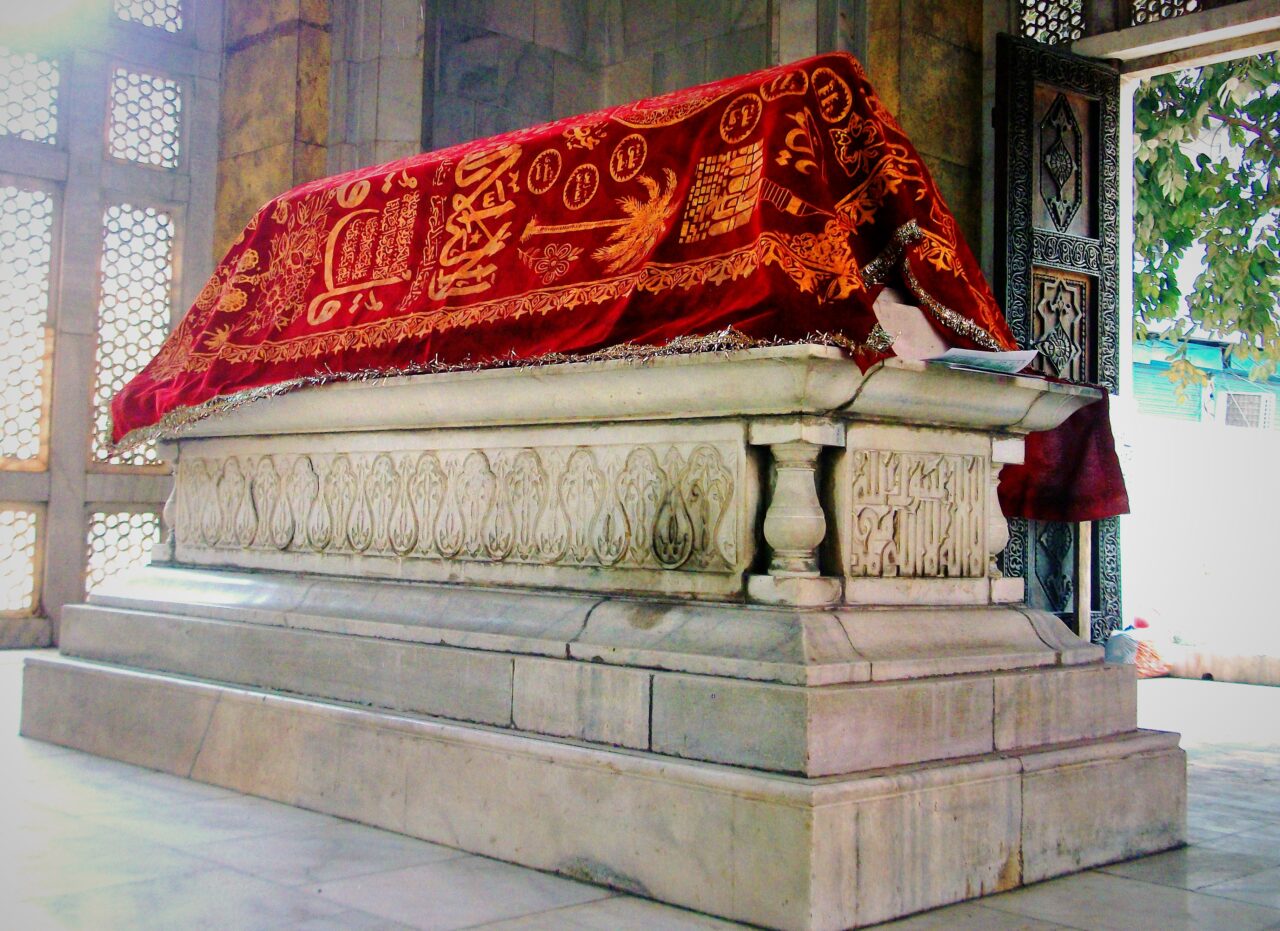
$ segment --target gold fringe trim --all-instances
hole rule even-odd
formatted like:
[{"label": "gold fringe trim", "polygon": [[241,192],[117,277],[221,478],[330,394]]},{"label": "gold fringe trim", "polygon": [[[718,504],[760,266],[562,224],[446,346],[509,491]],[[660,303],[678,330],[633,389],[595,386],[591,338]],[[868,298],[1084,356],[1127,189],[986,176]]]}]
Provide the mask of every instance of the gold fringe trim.
[{"label": "gold fringe trim", "polygon": [[707,353],[725,354],[747,349],[793,345],[815,344],[839,348],[856,357],[866,354],[883,355],[892,346],[892,337],[876,323],[865,342],[860,343],[842,334],[819,332],[798,340],[752,338],[731,327],[701,336],[682,336],[660,345],[625,343],[582,354],[552,353],[522,360],[514,355],[485,362],[444,363],[437,359],[397,369],[368,369],[346,373],[329,371],[265,386],[242,390],[191,406],[175,408],[154,424],[131,431],[117,443],[111,443],[112,427],[108,424],[104,441],[113,454],[119,454],[154,441],[173,438],[183,429],[206,419],[227,414],[256,401],[279,396],[303,388],[341,382],[366,381],[413,375],[514,368],[520,369],[571,363],[619,361],[643,365],[660,358]]},{"label": "gold fringe trim", "polygon": [[[157,423],[130,432],[115,445],[109,440],[113,429],[108,425],[104,443],[116,455],[150,442],[171,437],[186,427],[209,418],[223,415],[256,401],[285,394],[298,389],[337,382],[374,380],[398,376],[509,368],[529,368],[577,362],[620,361],[641,364],[660,358],[701,353],[726,353],[745,349],[787,345],[815,344],[837,347],[856,357],[864,354],[883,355],[891,349],[893,338],[877,322],[861,344],[841,334],[818,332],[800,340],[756,339],[729,328],[701,336],[681,336],[661,345],[621,344],[585,354],[549,353],[525,360],[512,356],[484,362],[443,363],[438,359],[398,369],[368,369],[350,373],[326,372],[220,396],[194,406],[177,408],[165,414]],[[897,228],[883,251],[863,267],[861,274],[866,287],[884,284],[896,269],[914,298],[946,328],[985,348],[997,351],[1002,347],[985,329],[933,298],[918,281],[906,259],[907,249],[925,235],[913,219]]]},{"label": "gold fringe trim", "polygon": [[946,328],[989,350],[1000,350],[1002,347],[984,328],[933,298],[918,280],[906,259],[906,249],[923,238],[923,232],[915,221],[911,220],[899,227],[884,250],[863,268],[862,279],[868,287],[885,283],[895,269],[900,271],[904,282],[914,298]]}]

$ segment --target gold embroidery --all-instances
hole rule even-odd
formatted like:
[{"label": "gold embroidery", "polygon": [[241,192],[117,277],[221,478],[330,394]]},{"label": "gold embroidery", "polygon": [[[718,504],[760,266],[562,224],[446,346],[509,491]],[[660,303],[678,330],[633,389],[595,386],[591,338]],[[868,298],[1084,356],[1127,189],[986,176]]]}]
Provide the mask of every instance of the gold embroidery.
[{"label": "gold embroidery", "polygon": [[336,191],[336,198],[340,207],[350,209],[358,207],[369,194],[371,187],[370,182],[366,179],[358,179],[339,186]]},{"label": "gold embroidery", "polygon": [[763,110],[763,104],[760,97],[752,91],[737,97],[727,105],[722,115],[719,128],[721,137],[727,144],[736,145],[749,137],[759,121]]},{"label": "gold embroidery", "polygon": [[827,221],[821,234],[806,233],[795,235],[771,235],[764,237],[773,244],[775,252],[769,256],[789,275],[800,291],[817,293],[820,301],[837,300],[847,298],[857,291],[865,290],[858,263],[852,251],[849,232],[846,226],[837,219]]},{"label": "gold embroidery", "polygon": [[848,84],[831,69],[824,67],[815,68],[812,74],[812,83],[817,99],[820,114],[827,123],[837,123],[844,119],[852,108],[853,96]]},{"label": "gold embroidery", "polygon": [[559,152],[553,148],[542,152],[534,158],[529,167],[526,179],[526,184],[531,193],[541,195],[552,187],[558,179],[562,168],[562,158]]},{"label": "gold embroidery", "polygon": [[171,372],[206,370],[215,358],[233,364],[256,363],[274,364],[353,351],[359,351],[421,338],[432,333],[535,314],[544,314],[625,299],[636,292],[662,293],[724,283],[749,276],[765,265],[777,265],[805,290],[816,292],[821,300],[838,297],[855,284],[848,278],[855,266],[841,254],[840,241],[832,241],[833,224],[819,237],[783,237],[767,232],[752,243],[726,253],[683,263],[646,263],[633,271],[588,283],[576,283],[460,307],[435,307],[418,312],[367,321],[356,325],[268,343],[239,344],[227,342],[216,352],[179,353],[178,368]]},{"label": "gold embroidery", "polygon": [[604,129],[598,125],[578,125],[564,131],[563,136],[567,143],[568,149],[579,148],[587,150],[591,150],[603,140],[605,135]]},{"label": "gold embroidery", "polygon": [[[790,163],[801,175],[810,175],[818,166],[814,159],[818,151],[820,138],[818,128],[809,109],[803,109],[787,116],[787,120],[797,124],[784,137],[785,148],[780,151],[775,159],[776,164],[786,167]],[[821,176],[825,178],[825,169]]]},{"label": "gold embroidery", "polygon": [[259,289],[250,311],[247,329],[252,332],[272,325],[277,331],[286,328],[302,309],[304,296],[317,269],[325,243],[325,229],[334,195],[333,191],[322,191],[294,202],[289,210],[284,228],[271,237],[269,267],[258,282]]},{"label": "gold embroidery", "polygon": [[736,229],[749,221],[759,201],[763,166],[763,146],[758,143],[728,152],[704,157],[699,161],[687,202],[679,236],[680,243],[698,242],[710,236],[720,235]]},{"label": "gold embroidery", "polygon": [[543,225],[535,218],[527,225],[521,236],[522,243],[534,236],[578,232],[595,229],[616,228],[609,238],[608,244],[596,250],[592,257],[606,266],[608,271],[615,272],[633,264],[654,248],[676,208],[673,202],[678,179],[672,169],[664,169],[667,190],[662,191],[656,181],[646,176],[640,176],[639,182],[650,195],[646,202],[629,196],[618,198],[617,203],[625,214],[624,218],[588,221],[566,224]]},{"label": "gold embroidery", "polygon": [[877,124],[872,121],[859,119],[855,114],[846,127],[833,127],[829,131],[834,147],[834,153],[837,162],[849,177],[855,177],[867,171],[876,160],[883,158],[884,138]]},{"label": "gold embroidery", "polygon": [[807,74],[801,70],[794,70],[775,77],[764,83],[759,90],[765,101],[771,101],[783,96],[794,95],[802,95],[808,90],[809,82]]},{"label": "gold embroidery", "polygon": [[233,266],[220,266],[202,289],[194,302],[199,321],[206,321],[214,314],[235,312],[243,309],[247,301],[247,293],[239,286],[255,283],[262,275],[252,273],[259,263],[259,256],[256,250],[250,248],[241,253]]},{"label": "gold embroidery", "polygon": [[599,248],[592,254],[594,259],[602,264],[607,272],[614,273],[633,266],[653,251],[676,209],[674,201],[678,178],[671,169],[664,169],[667,189],[661,190],[657,182],[646,176],[640,176],[639,181],[648,193],[648,200],[642,201],[626,195],[617,202],[627,216],[609,237],[606,245]]},{"label": "gold embroidery", "polygon": [[[418,185],[418,180],[414,177],[409,175],[406,169],[401,169],[399,173],[398,181],[401,187],[411,189],[416,189]],[[393,183],[397,178],[397,173],[394,170],[385,176],[381,189],[382,193],[386,194],[390,192]]]},{"label": "gold embroidery", "polygon": [[873,220],[878,209],[883,205],[889,194],[896,192],[901,185],[907,182],[915,183],[923,192],[925,185],[923,176],[913,168],[905,146],[889,143],[884,147],[881,160],[867,170],[866,177],[836,204],[836,212],[854,229]]},{"label": "gold embroidery", "polygon": [[610,174],[615,182],[626,182],[636,176],[644,165],[647,155],[647,143],[639,133],[633,133],[620,140],[611,153],[609,164]]},{"label": "gold embroidery", "polygon": [[457,189],[451,200],[452,212],[444,225],[448,238],[441,247],[436,274],[427,290],[432,300],[443,300],[451,294],[472,294],[482,292],[492,286],[497,264],[488,261],[505,247],[511,228],[510,220],[494,225],[516,207],[501,178],[518,163],[521,152],[519,145],[510,144],[499,148],[471,153],[459,162],[455,174]]},{"label": "gold embroidery", "polygon": [[592,164],[584,164],[578,166],[571,171],[565,183],[562,199],[565,206],[571,210],[577,210],[586,206],[593,198],[598,188],[599,182],[599,170]]},{"label": "gold embroidery", "polygon": [[763,199],[781,211],[801,218],[815,215],[834,216],[830,211],[807,202],[791,191],[766,176],[762,182],[761,195]]},{"label": "gold embroidery", "polygon": [[536,251],[519,249],[517,253],[524,264],[539,276],[544,285],[550,284],[564,276],[581,255],[583,250],[566,243],[553,243],[545,245],[540,253]]},{"label": "gold embroidery", "polygon": [[703,89],[697,96],[689,90],[671,92],[660,96],[624,105],[610,115],[612,119],[631,128],[641,129],[673,125],[703,110],[727,95],[728,91]]},{"label": "gold embroidery", "polygon": [[445,198],[441,195],[432,195],[429,201],[426,237],[416,271],[408,289],[395,309],[394,313],[403,313],[415,305],[421,295],[425,292],[427,284],[436,266],[444,231],[444,204]]},{"label": "gold embroidery", "polygon": [[[307,319],[311,325],[324,324],[342,308],[341,296],[356,291],[348,310],[354,313],[362,303],[370,310],[382,309],[381,303],[368,291],[372,288],[398,283],[411,277],[410,258],[412,232],[416,219],[420,193],[413,191],[387,201],[380,211],[370,208],[356,210],[340,218],[327,236],[323,269],[326,290],[313,298],[308,306]],[[340,255],[335,269],[335,251]]]}]

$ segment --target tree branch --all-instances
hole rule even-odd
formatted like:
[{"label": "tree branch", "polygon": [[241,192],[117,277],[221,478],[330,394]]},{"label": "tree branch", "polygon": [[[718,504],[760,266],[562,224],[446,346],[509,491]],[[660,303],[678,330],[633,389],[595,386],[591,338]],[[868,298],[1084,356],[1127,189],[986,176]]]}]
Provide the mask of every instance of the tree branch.
[{"label": "tree branch", "polygon": [[1260,142],[1268,148],[1280,160],[1280,146],[1272,133],[1268,133],[1265,129],[1252,122],[1239,117],[1212,111],[1208,111],[1207,116],[1225,123],[1239,127],[1255,134]]}]

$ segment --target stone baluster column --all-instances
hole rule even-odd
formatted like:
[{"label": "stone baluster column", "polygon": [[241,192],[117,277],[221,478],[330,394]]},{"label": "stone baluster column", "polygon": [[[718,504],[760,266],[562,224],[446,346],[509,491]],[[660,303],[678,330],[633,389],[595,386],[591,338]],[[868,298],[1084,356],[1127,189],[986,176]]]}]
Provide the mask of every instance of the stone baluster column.
[{"label": "stone baluster column", "polygon": [[1021,578],[1007,578],[997,569],[997,558],[1011,541],[1008,523],[1001,510],[997,491],[1000,473],[1005,464],[1020,464],[1024,461],[1025,449],[1025,438],[1021,436],[993,437],[989,488],[987,506],[988,523],[987,532],[989,559],[988,575],[991,588],[991,601],[995,603],[1008,603],[1021,602],[1025,595],[1025,581]]},{"label": "stone baluster column", "polygon": [[753,445],[769,447],[775,469],[775,477],[770,492],[763,528],[771,555],[768,575],[753,575],[748,578],[748,595],[751,600],[771,604],[810,606],[832,604],[842,599],[843,579],[821,575],[817,550],[826,534],[828,523],[818,492],[818,461],[823,446],[842,446],[844,442],[844,425],[834,421],[804,418],[791,418],[781,420],[762,420],[751,423],[749,442]]}]

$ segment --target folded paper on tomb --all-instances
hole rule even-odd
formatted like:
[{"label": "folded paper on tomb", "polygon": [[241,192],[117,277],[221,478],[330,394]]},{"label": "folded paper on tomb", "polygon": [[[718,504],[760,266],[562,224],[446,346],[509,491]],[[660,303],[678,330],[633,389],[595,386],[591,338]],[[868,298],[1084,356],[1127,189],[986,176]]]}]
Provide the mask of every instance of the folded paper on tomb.
[{"label": "folded paper on tomb", "polygon": [[731,332],[736,343],[823,341],[846,347],[864,366],[891,352],[889,335],[878,325],[872,303],[886,283],[895,283],[919,306],[947,345],[992,350],[1017,348],[1000,309],[920,157],[849,55],[831,54],[304,184],[271,200],[255,214],[155,358],[112,402],[112,440],[123,448],[261,396],[332,380],[557,359],[625,345],[658,346]]}]

